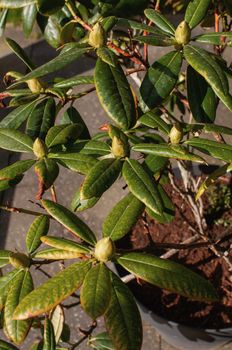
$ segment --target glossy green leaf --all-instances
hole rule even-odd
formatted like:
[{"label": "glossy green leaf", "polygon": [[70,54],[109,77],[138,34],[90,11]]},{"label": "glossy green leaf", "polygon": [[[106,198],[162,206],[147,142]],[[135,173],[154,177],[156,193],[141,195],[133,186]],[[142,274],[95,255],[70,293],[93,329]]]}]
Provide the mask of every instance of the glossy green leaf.
[{"label": "glossy green leaf", "polygon": [[46,317],[44,327],[43,345],[43,350],[56,350],[56,343],[54,331],[53,325],[50,319]]},{"label": "glossy green leaf", "polygon": [[33,291],[23,299],[16,309],[14,314],[14,318],[20,320],[26,319],[32,317],[42,314],[52,309],[61,302],[73,293],[77,289],[80,287],[83,281],[86,274],[90,268],[91,264],[88,260],[84,262],[79,262],[71,265],[50,279]]},{"label": "glossy green leaf", "polygon": [[27,152],[32,153],[33,143],[32,139],[28,136],[17,130],[5,128],[0,128],[0,148],[2,148],[10,151],[19,152]]},{"label": "glossy green leaf", "polygon": [[188,160],[203,163],[204,159],[196,155],[191,153],[184,147],[180,145],[162,144],[149,144],[145,143],[143,144],[138,144],[134,146],[133,145],[133,150],[137,152],[141,152],[145,154],[150,154],[159,156],[164,157],[177,159]]},{"label": "glossy green leaf", "polygon": [[192,146],[193,147],[198,149],[207,154],[211,155],[211,156],[222,160],[226,162],[232,162],[232,145],[221,143],[216,142],[216,141],[199,138],[192,138],[186,141],[185,142],[185,143]]},{"label": "glossy green leaf", "polygon": [[122,162],[118,159],[112,158],[108,158],[110,159],[105,159],[98,162],[95,166],[91,168],[84,181],[81,188],[81,199],[86,199],[94,197],[99,197],[115,182],[119,175],[122,168]]},{"label": "glossy green leaf", "polygon": [[163,157],[161,157],[154,155],[150,154],[146,156],[146,157],[143,164],[144,169],[153,176],[159,175],[160,173],[165,167],[168,163],[168,162],[167,158]]},{"label": "glossy green leaf", "polygon": [[19,80],[18,79],[17,83],[22,82],[24,82],[31,79],[41,77],[53,72],[63,69],[66,66],[80,57],[86,52],[88,51],[88,48],[73,47],[65,51],[62,51],[58,56],[41,66],[29,73]]},{"label": "glossy green leaf", "polygon": [[18,304],[23,300],[26,295],[32,291],[33,287],[33,283],[32,278],[29,271],[25,270],[21,270],[18,274],[14,279],[8,292],[5,306],[4,311],[4,322],[7,335],[15,344],[21,344],[24,340],[31,326],[31,321],[29,320],[24,321],[14,320],[13,318],[13,314]]},{"label": "glossy green leaf", "polygon": [[160,30],[152,26],[149,26],[143,23],[137,22],[139,21],[130,20],[126,18],[118,18],[118,25],[121,26],[132,29],[140,30],[141,31],[145,31],[149,33],[154,33],[156,34],[160,32],[162,33]]},{"label": "glossy green leaf", "polygon": [[210,33],[199,35],[193,38],[195,41],[208,44],[217,45],[223,45],[230,44],[232,40],[232,33],[230,32],[212,32]]},{"label": "glossy green leaf", "polygon": [[57,164],[53,159],[44,158],[36,162],[34,169],[36,174],[38,178],[38,188],[37,199],[41,199],[42,196],[44,192],[52,186],[58,176],[59,172],[59,168]]},{"label": "glossy green leaf", "polygon": [[141,253],[127,253],[116,260],[127,270],[142,279],[152,284],[190,298],[198,300],[211,301],[217,300],[217,294],[211,283],[196,273],[185,267],[172,261]]},{"label": "glossy green leaf", "polygon": [[74,142],[82,132],[82,126],[79,124],[64,124],[62,125],[56,125],[51,128],[50,129],[47,134],[45,141],[46,144],[48,148],[61,144],[65,144],[70,142]]},{"label": "glossy green leaf", "polygon": [[142,327],[141,318],[136,304],[132,294],[129,289],[115,274],[111,273],[112,286],[112,290],[111,301],[109,306],[104,316],[106,328],[112,341],[112,342],[116,349],[125,350],[140,350],[142,343]]},{"label": "glossy green leaf", "polygon": [[213,124],[208,124],[206,123],[201,126],[203,126],[202,130],[207,133],[220,133],[228,135],[232,135],[232,128],[229,128],[225,126]]},{"label": "glossy green leaf", "polygon": [[108,307],[110,301],[111,295],[111,288],[110,273],[108,268],[103,263],[99,263],[88,272],[84,280],[81,290],[80,299],[81,297],[81,304],[85,312],[94,320],[103,315]]},{"label": "glossy green leaf", "polygon": [[0,8],[6,8],[13,9],[23,7],[31,4],[36,2],[36,0],[0,0]]},{"label": "glossy green leaf", "polygon": [[17,276],[20,271],[16,269],[6,274],[2,277],[0,277],[0,310],[2,310],[5,304],[6,300],[11,284],[16,276]]},{"label": "glossy green leaf", "polygon": [[157,187],[157,188],[161,198],[163,205],[163,210],[161,214],[158,214],[153,211],[149,208],[146,208],[146,213],[160,223],[167,223],[172,222],[173,218],[174,220],[175,210],[174,206],[172,203],[170,199],[163,188],[159,183]]},{"label": "glossy green leaf", "polygon": [[56,159],[58,163],[74,171],[78,172],[82,174],[87,174],[93,166],[95,166],[98,162],[98,160],[91,156],[75,153],[61,152],[63,153],[51,153],[49,154],[49,158]]},{"label": "glossy green leaf", "polygon": [[87,199],[81,199],[80,196],[80,189],[78,189],[75,194],[73,198],[70,206],[71,210],[75,212],[76,211],[83,211],[92,207],[97,203],[100,198],[101,197],[94,197]]},{"label": "glossy green leaf", "polygon": [[82,154],[91,155],[102,156],[110,154],[111,152],[110,146],[106,143],[101,141],[95,140],[86,141],[84,140],[80,140],[82,141],[78,141],[73,145],[69,147],[68,145],[67,150],[70,152],[79,152]]},{"label": "glossy green leaf", "polygon": [[165,33],[172,36],[175,34],[175,29],[173,25],[167,20],[165,16],[163,16],[160,12],[150,9],[146,9],[144,12],[147,18],[151,21],[160,29]]},{"label": "glossy green leaf", "polygon": [[155,107],[165,99],[169,96],[176,84],[181,67],[182,61],[182,54],[178,51],[172,51],[163,56],[158,60],[153,63],[153,64],[148,70],[142,82],[140,89],[140,101],[141,107],[144,112]]},{"label": "glossy green leaf", "polygon": [[4,191],[15,186],[22,180],[24,175],[19,175],[15,177],[16,178],[5,180],[1,180],[0,183],[0,191]]},{"label": "glossy green leaf", "polygon": [[48,18],[46,26],[44,30],[44,36],[45,40],[53,47],[58,49],[61,44],[61,27],[60,23],[55,15],[53,15]]},{"label": "glossy green leaf", "polygon": [[188,66],[187,71],[187,85],[188,99],[191,111],[195,120],[202,123],[207,122],[209,123],[214,121],[216,117],[217,99],[212,89],[208,84],[204,78],[199,74],[190,66]]},{"label": "glossy green leaf", "polygon": [[17,161],[14,163],[0,170],[0,181],[8,180],[13,179],[17,176],[22,174],[32,167],[32,166],[35,162],[35,160],[20,160],[22,161]]},{"label": "glossy green leaf", "polygon": [[0,123],[0,127],[12,129],[17,129],[31,116],[37,102],[38,101],[34,100],[33,101],[26,104],[24,104],[18,107],[8,114]]},{"label": "glossy green leaf", "polygon": [[159,33],[150,35],[142,36],[137,36],[132,39],[146,44],[153,46],[159,46],[163,47],[170,46],[174,45],[175,41],[169,37],[161,34]]},{"label": "glossy green leaf", "polygon": [[211,1],[209,0],[191,0],[190,3],[189,3],[185,13],[185,20],[189,25],[189,26],[191,29],[197,26],[204,18],[206,14]]},{"label": "glossy green leaf", "polygon": [[130,193],[117,203],[106,217],[103,223],[102,233],[104,237],[110,237],[114,241],[118,240],[124,236],[130,231],[137,221],[139,217],[142,213],[144,209],[144,204]]},{"label": "glossy green leaf", "polygon": [[53,309],[50,316],[51,324],[52,322],[55,338],[56,343],[58,343],[60,339],[63,330],[65,319],[65,317],[63,308],[59,305],[57,305],[54,310]]},{"label": "glossy green leaf", "polygon": [[100,47],[102,48],[98,48],[96,52],[98,57],[104,62],[111,66],[116,67],[118,63],[118,60],[116,54],[111,50],[106,47]]},{"label": "glossy green leaf", "polygon": [[61,81],[55,84],[54,85],[55,88],[70,88],[78,85],[87,84],[94,84],[94,77],[92,76],[83,76],[77,75],[72,77]]},{"label": "glossy green leaf", "polygon": [[41,236],[41,241],[45,244],[55,248],[61,249],[73,252],[81,253],[85,254],[90,252],[89,248],[88,248],[83,245],[79,244],[74,241],[63,238],[61,238],[50,236],[43,236],[42,238]]},{"label": "glossy green leaf", "polygon": [[124,163],[122,173],[125,180],[130,190],[136,198],[137,198],[142,202],[149,208],[157,213],[161,213],[163,209],[162,202],[158,192],[156,183],[144,169],[141,164],[137,161],[133,159],[127,159]]},{"label": "glossy green leaf", "polygon": [[94,350],[115,350],[115,349],[111,340],[107,332],[103,332],[96,335],[90,337],[88,343]]},{"label": "glossy green leaf", "polygon": [[48,213],[55,219],[59,222],[66,228],[74,234],[81,238],[85,241],[93,245],[96,243],[96,238],[94,234],[88,226],[82,221],[73,213],[69,210],[61,205],[53,202],[49,200],[44,200],[43,199],[42,204]]},{"label": "glossy green leaf", "polygon": [[[39,94],[35,93],[30,94],[32,95],[21,96],[17,96],[12,98],[9,103],[9,107],[11,107],[15,108],[23,105],[32,103],[33,101],[37,102],[39,98]],[[27,119],[26,118],[21,115],[22,120],[23,119]],[[23,123],[21,122],[20,122],[21,125]],[[7,116],[6,118],[8,119]],[[19,121],[17,122],[19,123]]]},{"label": "glossy green leaf", "polygon": [[73,39],[73,34],[76,27],[76,22],[74,20],[70,20],[72,21],[67,22],[62,28],[60,36],[61,43],[63,44],[71,42]]},{"label": "glossy green leaf", "polygon": [[54,0],[50,1],[44,0],[37,0],[37,4],[39,12],[43,15],[48,16],[49,16],[53,14],[59,10],[64,6],[65,2],[65,0]]},{"label": "glossy green leaf", "polygon": [[139,118],[139,122],[146,126],[147,126],[150,128],[158,129],[159,130],[165,134],[169,135],[169,133],[171,129],[171,125],[167,124],[162,118],[161,115],[162,115],[161,111],[157,108],[154,108],[154,109],[144,114]]},{"label": "glossy green leaf", "polygon": [[0,38],[4,33],[4,31],[6,26],[8,13],[9,10],[6,8],[4,9],[2,9],[0,13]]},{"label": "glossy green leaf", "polygon": [[36,4],[31,4],[29,5],[24,7],[22,13],[22,17],[23,29],[24,35],[28,38],[30,35],[33,29],[33,27],[35,23],[37,13],[37,9]]},{"label": "glossy green leaf", "polygon": [[[26,53],[13,39],[7,38],[6,37],[6,42],[13,52],[17,55],[19,59],[23,61],[26,66],[31,70],[35,69],[35,66]],[[0,2],[0,6],[1,8],[1,4]]]},{"label": "glossy green leaf", "polygon": [[91,138],[90,135],[88,128],[80,114],[77,110],[77,109],[72,106],[68,108],[63,115],[61,120],[61,124],[80,124],[82,128],[82,131],[79,137],[79,139],[83,139],[87,140]]},{"label": "glossy green leaf", "polygon": [[47,235],[49,228],[49,217],[45,215],[40,215],[33,221],[29,228],[27,232],[26,239],[26,244],[27,250],[29,254],[33,253],[41,244],[41,242],[40,238],[43,236]]},{"label": "glossy green leaf", "polygon": [[5,340],[0,340],[0,349],[3,350],[20,350],[13,345],[9,343],[4,341]]},{"label": "glossy green leaf", "polygon": [[135,102],[128,82],[120,65],[114,67],[104,62],[100,59],[98,59],[95,68],[95,77],[94,75],[96,89],[100,103],[107,113],[110,118],[120,127],[125,130],[129,129],[131,127],[135,124],[136,113],[135,106]]},{"label": "glossy green leaf", "polygon": [[38,137],[43,140],[44,140],[46,135],[48,131],[54,124],[55,119],[56,115],[56,104],[54,99],[53,98],[49,98],[39,103],[30,115],[28,119],[27,126],[27,134],[34,139]]},{"label": "glossy green leaf", "polygon": [[70,251],[62,249],[52,248],[48,248],[50,249],[44,249],[36,252],[33,256],[34,259],[53,260],[64,260],[77,259],[83,256],[83,253],[73,252],[75,251]]},{"label": "glossy green leaf", "polygon": [[232,98],[229,94],[229,87],[227,78],[224,72],[221,67],[208,52],[201,48],[194,46],[189,45],[185,45],[184,50],[184,55],[188,63],[201,75],[202,75],[212,88],[216,94],[227,107],[229,109],[232,111]]},{"label": "glossy green leaf", "polygon": [[7,265],[8,263],[9,265],[9,258],[12,253],[11,251],[7,250],[0,250],[0,268],[1,268]]},{"label": "glossy green leaf", "polygon": [[28,350],[43,350],[43,341],[41,340],[42,341],[37,341],[32,344]]}]

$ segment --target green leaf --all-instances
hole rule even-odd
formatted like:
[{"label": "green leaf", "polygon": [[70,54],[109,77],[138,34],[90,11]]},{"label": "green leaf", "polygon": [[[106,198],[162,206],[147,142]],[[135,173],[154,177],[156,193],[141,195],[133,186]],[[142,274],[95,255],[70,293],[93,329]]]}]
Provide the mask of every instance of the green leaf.
[{"label": "green leaf", "polygon": [[52,147],[57,145],[64,144],[75,141],[81,133],[82,131],[82,126],[79,124],[64,124],[62,125],[58,125],[54,126],[49,130],[45,139],[45,142],[48,148]]},{"label": "green leaf", "polygon": [[46,26],[44,30],[44,37],[45,39],[52,47],[57,48],[61,45],[61,26],[57,18],[53,15],[48,18]]},{"label": "green leaf", "polygon": [[0,123],[0,127],[12,129],[17,129],[31,116],[37,102],[37,100],[33,100],[33,101],[26,104],[20,106],[15,109],[6,116]]},{"label": "green leaf", "polygon": [[11,251],[5,250],[0,250],[0,268],[1,268],[7,265],[8,263],[9,265],[9,258],[12,253]]},{"label": "green leaf", "polygon": [[144,78],[140,88],[140,99],[141,107],[144,112],[155,107],[165,99],[169,96],[176,84],[180,70],[182,62],[182,54],[178,51],[173,51],[163,56],[158,60],[154,62],[152,66],[149,68]]},{"label": "green leaf", "polygon": [[89,248],[88,248],[83,245],[79,244],[74,241],[63,238],[61,238],[50,236],[44,236],[40,238],[43,243],[55,248],[61,249],[73,252],[81,253],[86,254],[90,252]]},{"label": "green leaf", "polygon": [[0,349],[3,350],[20,350],[17,348],[13,345],[9,343],[2,340],[0,340]]},{"label": "green leaf", "polygon": [[32,153],[33,151],[33,143],[32,139],[28,136],[17,130],[5,128],[0,128],[0,148],[2,148],[10,151],[19,152],[27,152]]},{"label": "green leaf", "polygon": [[154,179],[146,172],[141,164],[137,161],[133,159],[127,159],[124,163],[122,173],[125,180],[130,190],[136,198],[137,198],[148,207],[155,212],[160,214],[163,209],[162,202]]},{"label": "green leaf", "polygon": [[36,252],[33,256],[34,259],[53,260],[64,260],[77,259],[83,256],[83,253],[73,252],[75,251],[70,251],[62,249],[52,248],[48,248],[50,249],[44,249]]},{"label": "green leaf", "polygon": [[63,226],[74,234],[81,238],[85,241],[92,245],[96,244],[96,238],[94,234],[88,226],[83,222],[73,213],[69,210],[61,205],[53,202],[49,200],[44,200],[43,199],[42,204],[46,210],[52,217],[63,225]]},{"label": "green leaf", "polygon": [[158,33],[156,34],[149,35],[143,36],[137,36],[132,39],[136,41],[137,41],[153,46],[158,46],[165,47],[174,45],[175,43],[174,39],[172,39],[169,37]]},{"label": "green leaf", "polygon": [[70,206],[71,210],[75,212],[76,211],[83,211],[92,207],[97,203],[100,198],[101,197],[94,197],[87,199],[81,199],[80,196],[80,189],[78,189],[75,194],[73,198]]},{"label": "green leaf", "polygon": [[[9,38],[5,38],[6,42],[11,49],[26,66],[31,70],[35,69],[35,65],[33,63],[27,55],[25,51],[13,40]],[[1,8],[1,4],[0,2],[0,6]]]},{"label": "green leaf", "polygon": [[6,274],[2,277],[0,277],[0,309],[2,310],[5,304],[6,300],[11,284],[16,276],[17,276],[20,271],[16,269],[12,271],[11,272]]},{"label": "green leaf", "polygon": [[57,305],[54,310],[53,309],[50,316],[51,324],[52,322],[55,338],[56,343],[58,343],[60,339],[63,330],[65,319],[64,312],[63,308],[59,305]]},{"label": "green leaf", "polygon": [[33,221],[29,228],[27,232],[26,239],[26,244],[27,250],[29,254],[33,253],[41,244],[41,242],[40,238],[48,233],[49,227],[49,217],[45,215],[40,215]]},{"label": "green leaf", "polygon": [[9,11],[6,7],[5,9],[2,9],[0,13],[0,35],[1,37],[4,33],[5,27],[6,27],[8,12]]},{"label": "green leaf", "polygon": [[134,29],[142,31],[145,31],[149,33],[154,33],[156,34],[161,32],[160,30],[151,26],[146,25],[146,24],[131,20],[124,18],[118,18],[118,20],[117,24],[120,26],[127,27],[125,28],[129,29],[127,28]]},{"label": "green leaf", "polygon": [[31,4],[36,2],[36,0],[0,0],[0,8],[4,8],[15,9],[23,7]]},{"label": "green leaf", "polygon": [[53,325],[50,319],[48,318],[46,318],[45,321],[44,329],[43,344],[43,350],[56,350],[56,344],[54,330]]},{"label": "green leaf", "polygon": [[137,221],[139,217],[142,213],[144,209],[144,204],[130,193],[121,200],[116,204],[110,212],[105,219],[103,223],[103,229],[102,229],[104,237],[110,237],[114,241],[118,240],[127,234],[132,228]]},{"label": "green leaf", "polygon": [[104,316],[106,328],[112,341],[112,342],[116,349],[125,350],[140,350],[142,343],[142,327],[141,318],[136,304],[132,294],[129,289],[115,274],[111,273],[112,287],[111,301],[109,306]]},{"label": "green leaf", "polygon": [[35,162],[35,160],[20,160],[22,161],[18,161],[0,170],[0,181],[9,180],[11,180],[27,171],[29,169],[30,169]]},{"label": "green leaf", "polygon": [[216,292],[211,283],[196,273],[175,262],[142,253],[128,253],[117,259],[118,263],[131,273],[135,274],[138,277],[152,284],[190,298],[205,301],[213,301],[217,300]]},{"label": "green leaf", "polygon": [[98,160],[91,156],[86,155],[77,153],[60,152],[62,153],[51,153],[49,154],[49,158],[55,159],[59,162],[58,163],[74,171],[76,171],[82,174],[86,174],[89,173],[90,169],[99,162],[98,161]]},{"label": "green leaf", "polygon": [[164,169],[168,162],[167,158],[163,157],[160,157],[155,155],[149,154],[145,159],[143,165],[144,169],[153,176],[155,177],[157,174],[160,175],[160,172]]},{"label": "green leaf", "polygon": [[76,75],[72,77],[61,81],[55,84],[54,83],[54,88],[70,88],[78,85],[87,84],[94,84],[94,77],[92,76],[84,76]]},{"label": "green leaf", "polygon": [[199,35],[193,38],[194,40],[195,41],[208,44],[217,45],[222,45],[231,44],[232,38],[232,33],[230,32],[213,32],[211,33],[210,33]]},{"label": "green leaf", "polygon": [[17,81],[17,83],[22,82],[24,82],[28,80],[41,77],[53,72],[63,69],[66,66],[80,57],[89,50],[87,49],[89,48],[73,47],[65,51],[62,51],[58,56],[41,66],[37,68],[23,77]]},{"label": "green leaf", "polygon": [[96,52],[98,57],[104,62],[111,66],[116,67],[118,63],[117,57],[113,51],[105,47],[100,47],[102,48],[98,48]]},{"label": "green leaf", "polygon": [[165,191],[159,183],[157,187],[157,188],[161,198],[163,205],[163,210],[161,214],[158,214],[153,211],[149,208],[146,208],[146,213],[160,223],[167,223],[171,222],[174,218],[175,212],[174,206]]},{"label": "green leaf", "polygon": [[79,137],[80,139],[84,139],[86,140],[91,138],[87,127],[79,112],[72,106],[68,108],[63,115],[61,120],[61,124],[80,124],[82,128],[82,131]]},{"label": "green leaf", "polygon": [[101,141],[92,140],[88,141],[82,140],[81,141],[77,141],[74,145],[70,146],[67,147],[67,151],[72,152],[79,152],[82,154],[91,155],[102,156],[110,154],[111,152],[110,146],[106,143]]},{"label": "green leaf", "polygon": [[44,140],[46,135],[47,135],[48,130],[53,126],[55,120],[56,114],[56,104],[54,99],[53,98],[49,98],[39,103],[30,115],[28,119],[27,126],[27,134],[34,139],[38,137],[43,140]]},{"label": "green leaf", "polygon": [[15,344],[21,344],[24,340],[31,326],[31,320],[21,321],[13,319],[13,314],[18,304],[23,300],[26,295],[32,291],[33,287],[33,283],[32,278],[29,271],[25,270],[21,270],[17,276],[14,279],[8,292],[5,306],[4,311],[4,322],[7,335]]},{"label": "green leaf", "polygon": [[188,63],[201,75],[202,75],[212,88],[216,94],[228,108],[232,111],[232,98],[229,94],[229,87],[227,78],[225,73],[220,66],[208,52],[201,48],[189,45],[184,45],[184,55]]},{"label": "green leaf", "polygon": [[188,160],[203,163],[204,159],[196,155],[191,153],[184,147],[180,145],[162,144],[153,144],[141,143],[143,144],[138,144],[134,146],[133,145],[133,150],[137,152],[141,152],[145,154],[150,154],[159,156],[164,157],[177,159]]},{"label": "green leaf", "polygon": [[80,299],[81,297],[81,304],[85,312],[94,320],[104,314],[108,307],[110,301],[111,295],[111,287],[110,274],[108,268],[103,263],[99,263],[88,272],[84,280],[81,290]]},{"label": "green leaf", "polygon": [[59,168],[57,164],[53,159],[44,158],[36,162],[34,169],[36,174],[38,178],[38,190],[37,199],[41,199],[41,198],[45,191],[51,187],[55,181],[58,176],[59,172]]},{"label": "green leaf", "polygon": [[22,13],[23,30],[25,37],[29,37],[33,29],[34,24],[36,19],[37,13],[37,9],[36,4],[31,4],[29,5],[24,7]]},{"label": "green leaf", "polygon": [[115,350],[114,346],[113,345],[107,332],[103,332],[98,334],[94,336],[92,336],[90,337],[88,343],[94,350]]},{"label": "green leaf", "polygon": [[48,16],[49,16],[60,10],[64,5],[65,4],[65,0],[55,0],[51,1],[43,0],[37,0],[37,4],[39,12],[43,15]]},{"label": "green leaf", "polygon": [[187,71],[187,85],[188,99],[191,111],[195,120],[202,123],[209,122],[207,123],[214,122],[216,117],[217,99],[212,89],[208,84],[204,78],[199,74],[190,66],[188,66]]},{"label": "green leaf", "polygon": [[33,291],[23,299],[16,309],[14,313],[14,319],[22,320],[42,314],[52,309],[73,293],[73,292],[80,287],[83,281],[86,274],[90,268],[91,264],[88,260],[84,262],[79,262],[71,265],[50,279]]},{"label": "green leaf", "polygon": [[118,159],[112,158],[108,158],[110,159],[106,159],[99,161],[95,166],[91,168],[82,185],[81,190],[81,199],[86,199],[94,197],[99,197],[115,182],[119,175],[122,167],[122,162]]},{"label": "green leaf", "polygon": [[76,22],[73,20],[72,20],[68,22],[62,27],[60,38],[62,44],[68,43],[72,41],[73,39],[73,34],[76,27]]},{"label": "green leaf", "polygon": [[0,183],[0,191],[4,191],[15,186],[23,179],[23,175],[19,175],[15,177],[15,178],[7,180],[1,180]]},{"label": "green leaf", "polygon": [[125,130],[129,129],[131,127],[135,124],[136,113],[135,106],[135,102],[131,91],[130,86],[120,65],[114,67],[104,62],[100,59],[98,59],[95,68],[95,83],[96,89],[100,103],[107,113],[110,118],[120,127]]},{"label": "green leaf", "polygon": [[204,18],[206,14],[211,1],[209,0],[191,0],[186,10],[185,15],[185,20],[189,25],[189,26],[191,29],[197,26]]},{"label": "green leaf", "polygon": [[161,117],[162,113],[158,108],[154,108],[154,109],[144,114],[139,118],[139,122],[146,126],[147,126],[150,128],[158,129],[159,130],[163,133],[167,135],[169,135],[171,129],[171,125],[167,124]]},{"label": "green leaf", "polygon": [[216,141],[199,138],[192,138],[189,140],[185,141],[185,143],[192,146],[193,147],[198,149],[204,153],[211,155],[212,157],[220,159],[226,162],[232,162],[232,145],[221,143],[216,142]]},{"label": "green leaf", "polygon": [[37,342],[32,342],[34,343],[30,346],[29,350],[43,350],[43,342],[41,341],[35,341]]},{"label": "green leaf", "polygon": [[174,36],[175,32],[175,29],[173,25],[167,20],[165,16],[163,16],[160,12],[150,9],[146,9],[144,12],[146,17],[151,21],[160,29],[165,33],[169,35]]}]

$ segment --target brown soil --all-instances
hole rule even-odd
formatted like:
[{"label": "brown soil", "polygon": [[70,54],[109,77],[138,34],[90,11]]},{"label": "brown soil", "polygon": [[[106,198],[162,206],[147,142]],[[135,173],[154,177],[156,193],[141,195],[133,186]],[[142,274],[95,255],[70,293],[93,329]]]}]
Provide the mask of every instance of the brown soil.
[{"label": "brown soil", "polygon": [[[183,249],[171,259],[181,263],[210,280],[216,288],[220,301],[212,303],[193,301],[186,298],[159,288],[144,282],[140,285],[134,281],[129,284],[132,289],[134,294],[144,305],[157,314],[165,318],[185,325],[189,325],[204,328],[217,328],[232,327],[232,277],[228,270],[228,265],[221,259],[215,256],[207,246],[188,249]],[[193,235],[188,223],[189,222],[195,227],[197,227],[190,209],[183,201],[178,193],[177,193],[168,185],[166,190],[175,205],[176,209],[175,218],[172,223],[166,224],[160,224],[146,215],[146,220],[148,224],[149,232],[144,223],[144,218],[140,219],[132,231],[130,236],[123,239],[120,243],[120,248],[129,247],[134,249],[141,248],[150,250],[151,246],[154,254],[158,256],[167,251],[153,248],[159,243],[180,243]],[[225,227],[225,223],[232,217],[232,208],[222,212],[218,211],[212,215],[206,215],[208,226],[207,235],[216,241],[224,237],[220,244],[221,250],[229,250],[232,243],[232,228],[230,231],[230,226]],[[210,208],[209,201],[205,195],[204,200],[205,213],[209,212]],[[219,224],[214,223],[216,217],[220,219]],[[230,253],[232,256],[232,249]]]}]

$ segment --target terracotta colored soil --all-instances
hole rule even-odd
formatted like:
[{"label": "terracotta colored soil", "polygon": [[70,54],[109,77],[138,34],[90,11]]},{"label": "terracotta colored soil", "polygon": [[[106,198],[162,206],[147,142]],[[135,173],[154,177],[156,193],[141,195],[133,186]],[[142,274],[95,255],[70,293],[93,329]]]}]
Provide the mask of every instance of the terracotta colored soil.
[{"label": "terracotta colored soil", "polygon": [[[232,277],[228,270],[228,266],[224,261],[216,257],[206,246],[198,248],[181,250],[172,259],[185,265],[208,279],[212,282],[216,289],[220,298],[220,302],[208,303],[188,300],[188,299],[153,286],[147,283],[143,282],[141,287],[136,281],[131,282],[130,286],[138,300],[142,301],[151,310],[163,317],[183,324],[206,328],[215,328],[232,327]],[[174,192],[169,185],[166,189],[176,206],[176,212],[174,221],[169,224],[159,224],[147,216],[146,219],[149,226],[149,234],[142,218],[138,221],[129,238],[125,238],[120,244],[121,248],[126,246],[134,249],[141,248],[148,249],[158,243],[179,243],[194,235],[189,227],[188,222],[197,227],[190,209],[183,201],[178,193]],[[224,250],[229,250],[232,243],[232,230],[224,224],[214,224],[212,215],[207,217],[208,225],[208,229],[207,234],[215,240],[220,239],[226,234],[226,237],[220,247]],[[232,208],[222,213],[216,213],[221,222],[226,221],[232,217]],[[209,210],[208,198],[204,197],[205,211]],[[167,250],[158,249],[153,252],[159,256]]]}]

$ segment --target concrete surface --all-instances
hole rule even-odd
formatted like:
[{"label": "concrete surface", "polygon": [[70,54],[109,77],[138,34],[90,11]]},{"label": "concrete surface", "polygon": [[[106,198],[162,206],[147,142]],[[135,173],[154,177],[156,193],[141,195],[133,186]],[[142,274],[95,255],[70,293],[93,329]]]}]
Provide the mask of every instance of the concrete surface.
[{"label": "concrete surface", "polygon": [[[27,230],[33,219],[30,215],[14,214],[10,215],[5,212],[0,212],[0,247],[15,250],[24,250],[24,238]],[[35,202],[33,205],[30,201],[35,201],[36,188],[36,179],[33,171],[29,171],[25,176],[22,182],[13,190],[9,190],[4,193],[1,199],[2,203],[18,207],[24,207],[37,210],[40,210]],[[103,219],[123,192],[123,182],[119,180],[110,191],[106,192],[102,198],[94,208],[86,211],[80,215],[99,236],[101,232],[101,225]],[[95,92],[75,102],[75,106],[83,117],[89,127],[91,132],[100,127],[105,122],[109,120],[100,106]],[[27,47],[27,51],[35,62],[40,65],[52,58],[56,54],[54,50],[47,45],[44,41],[27,40],[23,39],[20,32],[9,28],[7,35],[20,43],[23,47]],[[58,199],[61,204],[69,205],[75,191],[82,181],[82,177],[61,167],[61,173],[55,184],[57,189]],[[144,335],[143,350],[175,350],[172,346],[167,344],[159,335],[151,325],[144,323]],[[0,40],[0,79],[9,70],[18,70],[25,73],[24,67],[16,57],[12,55],[2,40]],[[71,326],[73,334],[72,341],[77,341],[80,337],[79,327],[86,328],[90,322],[89,318],[77,307],[73,313],[66,311],[66,319]],[[91,59],[85,58],[77,61],[61,72],[60,76],[67,77],[77,73],[92,74],[93,63]],[[17,154],[12,155],[4,151],[0,150],[0,169],[18,158]],[[67,231],[63,229],[58,223],[52,223],[50,231],[50,234],[67,235]],[[45,279],[42,273],[35,281],[36,285],[41,283]],[[78,349],[83,350],[90,349],[84,342]],[[230,112],[222,110],[222,116],[227,119]],[[19,349],[27,349],[27,344],[32,340],[30,335],[29,340]],[[229,345],[220,350],[227,350],[231,349],[231,345]],[[56,269],[50,269],[49,273],[53,274]],[[102,330],[102,321],[100,320],[100,330]],[[6,111],[1,111],[1,115],[6,114]],[[158,50],[157,56],[161,54],[161,50]]]}]

